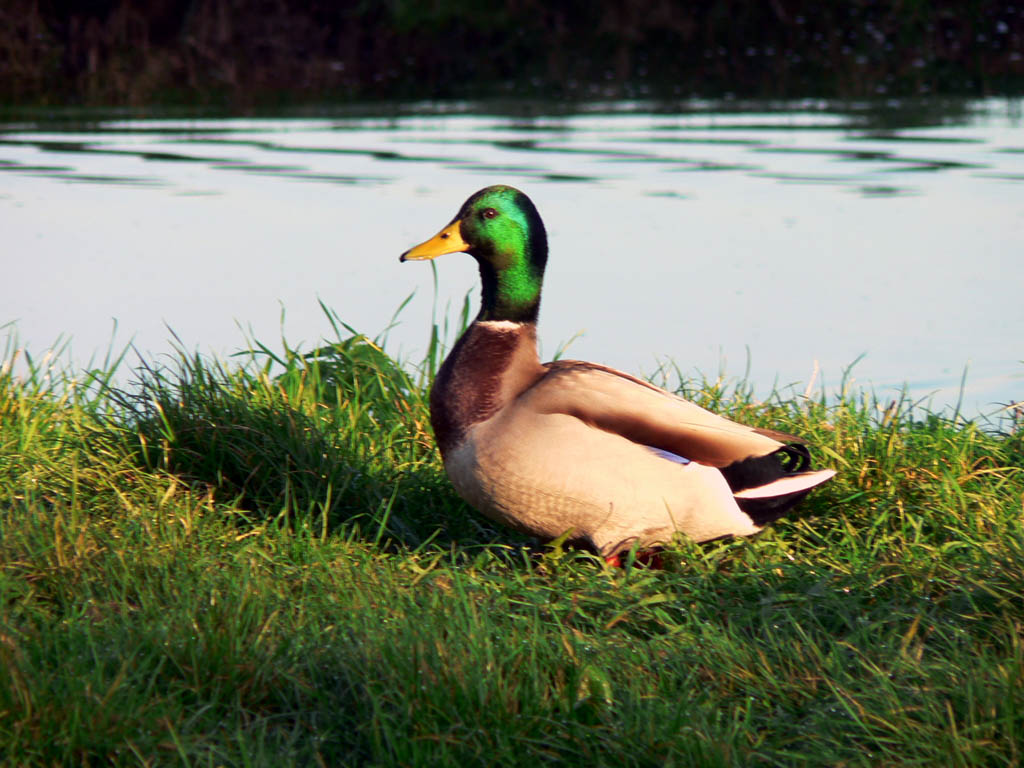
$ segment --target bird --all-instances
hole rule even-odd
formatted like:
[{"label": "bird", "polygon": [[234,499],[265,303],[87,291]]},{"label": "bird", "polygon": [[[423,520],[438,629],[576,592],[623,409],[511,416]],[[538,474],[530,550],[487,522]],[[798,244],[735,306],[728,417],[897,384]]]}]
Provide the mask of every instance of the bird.
[{"label": "bird", "polygon": [[799,502],[810,490],[836,475],[832,469],[812,469],[809,449],[799,437],[731,421],[637,377],[599,364],[574,360],[540,363],[537,344],[537,324],[548,246],[546,231],[538,210],[526,194],[510,186],[496,185],[479,190],[465,201],[454,218],[437,235],[401,254],[400,261],[428,260],[450,253],[465,253],[477,260],[482,288],[479,312],[451,349],[435,377],[429,396],[431,426],[449,479],[461,498],[489,519],[543,540],[560,540],[600,556],[615,566],[630,552],[658,552],[678,533],[698,542],[756,534]]}]

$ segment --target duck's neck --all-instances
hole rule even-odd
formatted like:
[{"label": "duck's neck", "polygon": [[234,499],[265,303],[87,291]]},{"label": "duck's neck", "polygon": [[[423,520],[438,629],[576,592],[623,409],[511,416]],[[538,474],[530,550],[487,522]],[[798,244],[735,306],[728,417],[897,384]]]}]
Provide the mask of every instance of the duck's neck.
[{"label": "duck's neck", "polygon": [[479,261],[479,268],[482,286],[481,307],[477,321],[506,321],[520,323],[536,324],[539,312],[542,273],[538,275],[534,269],[526,260],[520,260],[512,267],[498,269],[486,261]]}]

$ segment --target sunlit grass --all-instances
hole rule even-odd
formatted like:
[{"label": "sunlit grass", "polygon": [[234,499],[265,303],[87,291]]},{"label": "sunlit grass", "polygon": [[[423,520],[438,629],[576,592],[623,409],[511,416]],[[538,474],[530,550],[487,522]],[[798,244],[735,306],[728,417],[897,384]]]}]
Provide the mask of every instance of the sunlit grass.
[{"label": "sunlit grass", "polygon": [[747,421],[806,436],[839,475],[805,501],[801,516],[780,521],[758,538],[699,545],[680,541],[666,556],[665,571],[610,569],[586,554],[540,547],[482,520],[452,493],[429,435],[426,391],[441,348],[419,369],[401,364],[333,318],[338,341],[310,352],[256,345],[228,363],[188,354],[138,365],[133,385],[111,386],[112,359],[84,374],[62,369],[60,360],[27,358],[9,342],[0,369],[0,757],[6,765],[748,765],[1020,765],[1024,736],[1024,429],[1012,419],[982,426],[851,391],[813,397],[775,394],[759,402],[746,384],[666,379],[689,397]]}]

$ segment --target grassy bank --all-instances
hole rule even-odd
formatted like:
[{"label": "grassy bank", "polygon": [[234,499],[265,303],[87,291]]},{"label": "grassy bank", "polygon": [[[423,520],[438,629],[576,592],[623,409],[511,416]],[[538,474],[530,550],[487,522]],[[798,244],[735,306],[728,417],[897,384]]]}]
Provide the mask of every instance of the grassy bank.
[{"label": "grassy bank", "polygon": [[788,395],[757,402],[745,387],[683,381],[686,395],[745,420],[807,436],[839,477],[805,502],[803,518],[784,520],[756,539],[674,547],[663,571],[611,570],[584,554],[537,546],[486,523],[453,496],[429,436],[425,394],[436,354],[417,370],[396,364],[373,344],[337,326],[339,342],[309,354],[259,347],[225,363],[188,355],[138,366],[134,386],[107,387],[113,360],[86,374],[28,358],[8,344],[0,377],[0,758],[3,765],[652,765],[1019,765],[1024,747],[1024,431],[1011,421],[986,429],[850,392],[827,401]]}]

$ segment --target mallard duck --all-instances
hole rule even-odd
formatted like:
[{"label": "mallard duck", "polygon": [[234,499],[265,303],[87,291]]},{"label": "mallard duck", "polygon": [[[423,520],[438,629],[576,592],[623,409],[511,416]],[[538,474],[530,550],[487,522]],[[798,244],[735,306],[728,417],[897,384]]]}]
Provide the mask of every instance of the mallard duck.
[{"label": "mallard duck", "polygon": [[432,238],[402,254],[399,261],[432,259],[447,253],[465,252],[477,260],[483,289],[480,312],[454,346],[438,372],[430,394],[431,423],[449,479],[461,497],[487,517],[547,541],[567,534],[567,542],[589,549],[613,563],[632,546],[644,551],[666,544],[677,531],[697,541],[755,534],[836,473],[831,470],[811,470],[809,451],[798,437],[732,422],[638,378],[601,365],[569,359],[541,364],[537,349],[537,320],[548,249],[546,230],[533,203],[523,192],[508,186],[491,186],[472,194],[449,224]]}]

